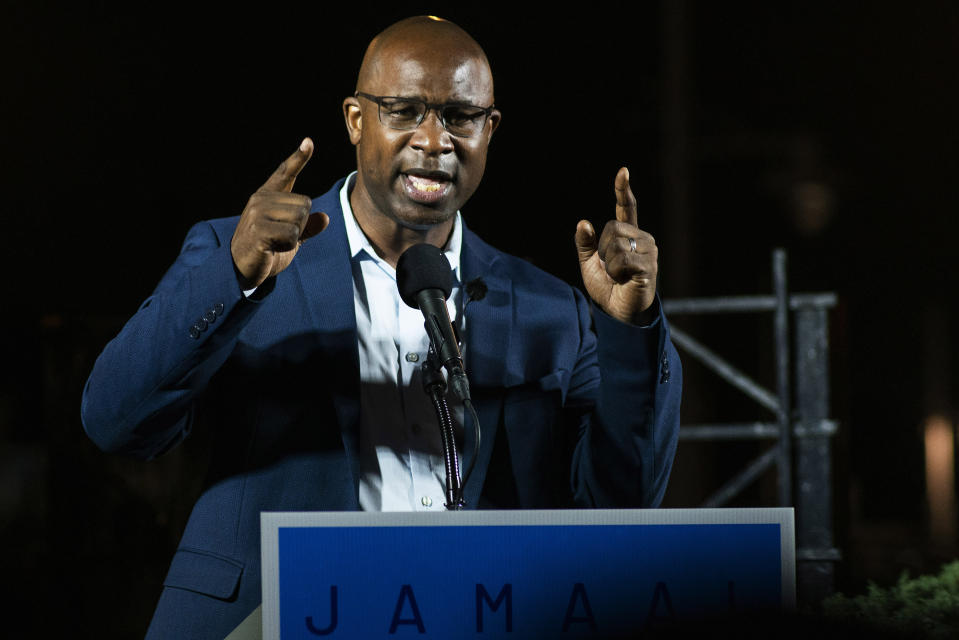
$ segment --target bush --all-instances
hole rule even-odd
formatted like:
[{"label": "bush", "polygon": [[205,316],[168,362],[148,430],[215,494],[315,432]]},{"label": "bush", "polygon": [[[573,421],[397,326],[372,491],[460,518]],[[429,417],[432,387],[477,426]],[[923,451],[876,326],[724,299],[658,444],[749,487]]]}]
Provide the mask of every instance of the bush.
[{"label": "bush", "polygon": [[826,619],[844,626],[898,636],[936,640],[959,637],[959,561],[954,561],[943,566],[938,575],[910,578],[903,572],[897,584],[885,589],[870,582],[866,594],[852,597],[837,593],[823,601],[823,614]]}]

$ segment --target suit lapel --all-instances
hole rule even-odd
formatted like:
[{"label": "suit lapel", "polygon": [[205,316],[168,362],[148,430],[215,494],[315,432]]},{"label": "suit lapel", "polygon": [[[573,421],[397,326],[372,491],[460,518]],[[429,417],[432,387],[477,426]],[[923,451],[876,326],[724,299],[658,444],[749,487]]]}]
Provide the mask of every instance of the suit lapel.
[{"label": "suit lapel", "polygon": [[[481,444],[470,480],[465,490],[467,508],[476,508],[485,479],[502,411],[502,396],[499,390],[513,382],[506,366],[510,346],[512,314],[512,282],[498,273],[498,254],[471,232],[464,228],[461,264],[464,284],[481,277],[487,288],[487,294],[477,301],[464,298],[465,334],[465,349],[464,358],[474,404],[481,426]],[[464,462],[471,460],[476,449],[472,416],[467,412],[464,421]]]},{"label": "suit lapel", "polygon": [[342,179],[327,193],[313,201],[311,211],[322,211],[330,217],[329,227],[321,233],[305,242],[293,262],[310,315],[320,351],[328,360],[325,365],[330,375],[326,378],[331,387],[331,391],[345,450],[352,474],[352,502],[356,501],[359,478],[359,368],[351,259],[339,199],[339,191],[343,183]]}]

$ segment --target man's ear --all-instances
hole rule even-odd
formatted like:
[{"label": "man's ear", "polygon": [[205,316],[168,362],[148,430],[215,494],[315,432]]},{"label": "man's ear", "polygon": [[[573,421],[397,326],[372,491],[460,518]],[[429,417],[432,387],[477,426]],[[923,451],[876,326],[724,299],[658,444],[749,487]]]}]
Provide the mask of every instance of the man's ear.
[{"label": "man's ear", "polygon": [[355,145],[360,142],[362,130],[362,116],[359,101],[354,97],[347,97],[343,103],[343,109],[345,121],[351,143]]},{"label": "man's ear", "polygon": [[488,143],[491,138],[493,134],[498,127],[501,119],[501,113],[498,109],[493,109],[489,117],[490,130],[488,136]]}]

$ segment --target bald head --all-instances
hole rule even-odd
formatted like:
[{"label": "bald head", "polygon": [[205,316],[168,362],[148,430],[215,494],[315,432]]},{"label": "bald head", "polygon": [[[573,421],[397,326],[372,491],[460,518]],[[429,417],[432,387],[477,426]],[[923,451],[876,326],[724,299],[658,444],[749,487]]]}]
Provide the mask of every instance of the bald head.
[{"label": "bald head", "polygon": [[394,24],[375,37],[365,53],[354,94],[343,101],[346,126],[357,153],[357,176],[350,200],[354,216],[388,261],[411,243],[426,241],[442,247],[451,232],[455,215],[479,185],[484,172],[489,142],[502,114],[494,106],[492,75],[485,53],[472,37],[459,27],[447,21],[425,16],[410,18]]},{"label": "bald head", "polygon": [[417,16],[404,19],[386,28],[372,40],[365,53],[357,79],[356,91],[371,91],[384,75],[388,75],[398,59],[443,60],[449,68],[462,67],[464,63],[471,62],[474,74],[478,71],[485,77],[473,77],[472,81],[488,86],[489,96],[492,104],[493,90],[492,76],[487,58],[482,48],[465,30],[451,22],[432,16]]}]

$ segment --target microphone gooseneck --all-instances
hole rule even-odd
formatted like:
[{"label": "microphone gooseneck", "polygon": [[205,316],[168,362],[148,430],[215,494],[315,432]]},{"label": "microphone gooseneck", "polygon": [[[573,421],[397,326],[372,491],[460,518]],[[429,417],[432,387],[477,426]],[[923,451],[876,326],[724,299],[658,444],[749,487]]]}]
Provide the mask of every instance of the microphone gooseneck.
[{"label": "microphone gooseneck", "polygon": [[[435,246],[423,243],[412,246],[399,257],[396,270],[398,290],[402,299],[408,306],[419,309],[424,315],[424,326],[430,341],[429,354],[423,364],[424,391],[430,396],[436,410],[444,445],[447,483],[447,508],[455,511],[464,507],[464,487],[470,476],[478,456],[481,433],[478,417],[471,401],[469,386],[456,335],[450,319],[446,303],[452,292],[453,278],[451,266],[443,252]],[[460,469],[449,411],[443,398],[447,387],[440,372],[441,367],[446,369],[448,386],[469,411],[472,419],[475,437],[475,449],[462,481],[459,476]],[[479,293],[477,300],[485,296],[485,283],[478,279],[472,282],[468,295]]]}]

